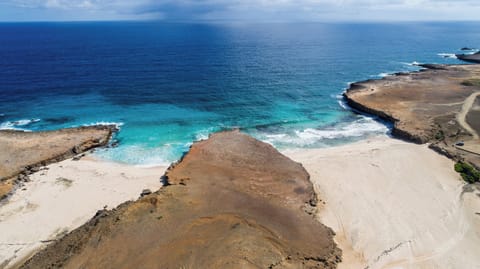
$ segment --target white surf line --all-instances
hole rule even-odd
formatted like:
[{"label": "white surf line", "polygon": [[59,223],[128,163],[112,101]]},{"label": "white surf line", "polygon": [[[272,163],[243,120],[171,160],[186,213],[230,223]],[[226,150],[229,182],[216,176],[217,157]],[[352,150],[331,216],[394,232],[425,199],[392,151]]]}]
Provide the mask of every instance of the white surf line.
[{"label": "white surf line", "polygon": [[457,116],[457,120],[461,126],[473,135],[474,139],[479,139],[479,136],[475,130],[467,123],[466,118],[466,117],[468,113],[472,107],[477,97],[480,96],[480,92],[475,92],[465,99],[464,103],[460,112]]}]

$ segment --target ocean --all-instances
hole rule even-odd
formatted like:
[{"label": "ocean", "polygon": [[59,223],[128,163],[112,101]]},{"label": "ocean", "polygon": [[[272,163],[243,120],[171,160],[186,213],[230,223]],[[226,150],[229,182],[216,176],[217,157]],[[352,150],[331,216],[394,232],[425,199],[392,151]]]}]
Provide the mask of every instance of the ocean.
[{"label": "ocean", "polygon": [[177,24],[153,22],[0,23],[0,129],[15,129],[33,131],[106,123],[117,123],[121,129],[116,138],[119,142],[119,147],[96,151],[98,156],[110,160],[141,165],[167,164],[178,159],[195,140],[207,138],[209,133],[225,129],[238,128],[281,149],[331,146],[359,140],[369,136],[388,133],[388,126],[376,119],[356,114],[343,104],[341,95],[351,82],[381,77],[394,72],[419,70],[413,63],[438,63],[457,64],[462,63],[452,55],[464,47],[480,48],[480,23],[361,23],[221,24]]}]

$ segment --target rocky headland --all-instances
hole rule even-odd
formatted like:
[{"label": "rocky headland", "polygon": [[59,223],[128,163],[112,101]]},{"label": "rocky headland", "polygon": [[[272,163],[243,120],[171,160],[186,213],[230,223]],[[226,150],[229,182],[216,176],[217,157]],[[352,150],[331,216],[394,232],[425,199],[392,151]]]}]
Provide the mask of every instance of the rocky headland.
[{"label": "rocky headland", "polygon": [[106,145],[116,130],[116,126],[93,126],[89,127],[84,127],[64,129],[55,131],[37,132],[12,131],[8,130],[0,131],[0,199],[7,197],[17,185],[28,180],[28,175],[37,171],[40,167],[69,158],[93,148]]},{"label": "rocky headland", "polygon": [[480,52],[475,52],[477,53],[469,54],[457,54],[456,57],[461,60],[468,62],[476,63],[480,63]]},{"label": "rocky headland", "polygon": [[0,157],[1,171],[6,180],[2,181],[3,185],[15,189],[8,194],[8,198],[1,201],[0,206],[0,269],[17,268],[40,249],[62,237],[69,232],[86,223],[100,209],[114,208],[125,202],[138,199],[140,193],[159,189],[162,185],[160,178],[167,168],[163,166],[149,167],[137,167],[125,164],[105,161],[88,154],[91,148],[107,144],[115,128],[99,126],[33,133],[13,131],[0,132]]},{"label": "rocky headland", "polygon": [[292,161],[270,146],[237,131],[212,134],[208,140],[196,142],[180,161],[169,168],[163,178],[165,187],[151,194],[146,193],[138,201],[125,203],[113,210],[101,210],[87,223],[42,250],[25,263],[21,268],[262,268],[335,268],[341,259],[341,252],[333,241],[334,232],[313,218],[319,203],[308,174],[301,164]]},{"label": "rocky headland", "polygon": [[351,107],[362,112],[375,115],[394,124],[392,132],[393,136],[417,143],[431,143],[432,148],[456,160],[464,160],[480,168],[480,142],[479,138],[480,128],[479,100],[480,92],[480,65],[421,65],[426,69],[416,72],[395,74],[379,80],[369,80],[352,84],[343,96]]}]

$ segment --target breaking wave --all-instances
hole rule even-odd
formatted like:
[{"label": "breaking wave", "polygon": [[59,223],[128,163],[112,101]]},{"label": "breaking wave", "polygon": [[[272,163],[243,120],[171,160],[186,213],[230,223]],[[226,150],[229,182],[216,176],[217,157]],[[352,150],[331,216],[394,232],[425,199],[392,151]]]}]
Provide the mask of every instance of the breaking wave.
[{"label": "breaking wave", "polygon": [[438,53],[437,55],[444,58],[449,58],[456,59],[457,57],[455,54],[451,53]]},{"label": "breaking wave", "polygon": [[383,73],[380,73],[376,75],[372,75],[369,77],[378,78],[384,78],[390,76],[394,75],[393,74],[393,72],[391,73],[385,72],[381,72]]},{"label": "breaking wave", "polygon": [[7,121],[0,124],[0,130],[17,130],[28,131],[28,129],[22,128],[18,128],[20,127],[24,127],[29,125],[40,121],[40,119],[20,119],[22,120],[11,121]]},{"label": "breaking wave", "polygon": [[298,147],[305,147],[310,146],[317,147],[326,146],[336,142],[340,143],[357,138],[363,138],[375,135],[387,135],[389,132],[389,128],[384,124],[379,122],[373,118],[364,116],[358,116],[358,119],[349,123],[341,123],[332,127],[322,128],[308,128],[287,133],[267,134],[269,133],[258,134],[257,137],[262,140],[273,145],[283,147],[281,148]]},{"label": "breaking wave", "polygon": [[141,145],[123,145],[118,148],[108,149],[102,149],[97,151],[96,155],[102,159],[113,160],[117,161],[120,160],[123,162],[144,167],[154,166],[169,165],[171,161],[169,157],[174,157],[171,156],[174,145],[169,144],[165,144],[165,145],[153,148]]},{"label": "breaking wave", "polygon": [[90,126],[108,126],[113,125],[118,129],[119,129],[125,124],[122,122],[110,122],[101,121],[92,123],[85,124],[81,125],[86,127]]}]

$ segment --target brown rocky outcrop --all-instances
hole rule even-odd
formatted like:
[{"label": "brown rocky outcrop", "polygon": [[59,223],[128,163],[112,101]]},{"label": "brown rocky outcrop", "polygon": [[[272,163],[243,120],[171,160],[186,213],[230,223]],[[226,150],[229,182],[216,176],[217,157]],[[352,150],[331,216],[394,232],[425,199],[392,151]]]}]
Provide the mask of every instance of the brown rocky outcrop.
[{"label": "brown rocky outcrop", "polygon": [[[427,69],[412,73],[388,76],[382,79],[353,83],[349,89],[344,93],[344,98],[351,107],[365,113],[371,114],[393,123],[392,135],[416,143],[432,143],[432,148],[441,153],[458,160],[466,159],[474,165],[480,168],[480,142],[477,137],[479,125],[474,123],[480,122],[480,118],[467,106],[480,90],[480,65],[434,65],[430,64],[421,66]],[[465,147],[455,147],[454,144],[460,141],[465,142]],[[467,152],[466,148],[474,150]],[[474,153],[478,148],[478,154]]]},{"label": "brown rocky outcrop", "polygon": [[93,148],[106,145],[109,141],[113,133],[116,129],[115,126],[93,126],[89,127],[84,127],[64,129],[55,131],[37,132],[9,131],[11,130],[0,131],[0,199],[4,198],[12,191],[17,181],[24,181],[28,180],[28,174],[37,171],[39,167],[66,159]]},{"label": "brown rocky outcrop", "polygon": [[156,192],[144,195],[138,201],[126,203],[111,211],[101,211],[90,221],[40,252],[24,264],[22,268],[220,268],[335,268],[342,254],[333,241],[333,232],[319,222],[311,215],[317,205],[317,199],[307,173],[304,168],[281,154],[272,147],[237,131],[213,134],[208,140],[196,142],[182,160],[171,166],[164,176],[165,187]]}]

